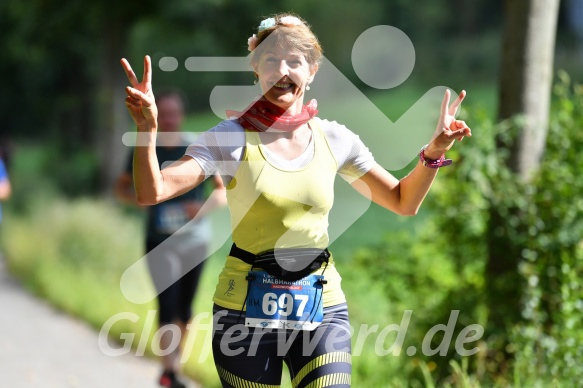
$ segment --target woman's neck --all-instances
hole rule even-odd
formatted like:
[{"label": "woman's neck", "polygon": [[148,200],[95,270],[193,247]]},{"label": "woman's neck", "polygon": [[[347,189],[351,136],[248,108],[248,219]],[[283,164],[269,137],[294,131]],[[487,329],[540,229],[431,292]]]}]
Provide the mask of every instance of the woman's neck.
[{"label": "woman's neck", "polygon": [[280,108],[286,109],[282,116],[294,116],[298,115],[302,113],[303,105],[303,101],[301,100],[296,100],[291,106],[287,108],[283,107]]}]

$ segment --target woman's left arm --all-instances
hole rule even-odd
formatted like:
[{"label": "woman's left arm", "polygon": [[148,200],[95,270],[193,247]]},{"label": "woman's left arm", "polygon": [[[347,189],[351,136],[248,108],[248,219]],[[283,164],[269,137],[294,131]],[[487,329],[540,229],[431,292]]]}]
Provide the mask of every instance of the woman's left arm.
[{"label": "woman's left arm", "polygon": [[[399,181],[381,166],[377,164],[365,174],[354,182],[351,185],[362,194],[376,203],[400,215],[416,215],[434,180],[438,169],[426,167],[420,160],[413,171]],[[449,106],[450,93],[448,89],[443,99],[436,131],[424,152],[426,158],[437,160],[452,147],[457,138],[460,142],[464,136],[471,136],[471,131],[464,121],[455,120],[455,115],[466,94],[463,90],[456,100]]]}]

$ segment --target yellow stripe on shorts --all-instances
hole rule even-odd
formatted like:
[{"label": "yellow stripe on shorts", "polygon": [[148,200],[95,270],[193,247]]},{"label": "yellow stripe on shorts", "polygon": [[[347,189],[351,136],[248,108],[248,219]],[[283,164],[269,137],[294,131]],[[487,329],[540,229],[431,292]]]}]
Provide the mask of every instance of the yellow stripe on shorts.
[{"label": "yellow stripe on shorts", "polygon": [[[303,367],[296,375],[292,381],[292,386],[296,388],[306,375],[317,368],[327,364],[340,362],[347,363],[351,364],[351,354],[347,352],[332,352],[320,356],[312,360]],[[348,379],[350,382],[350,375],[345,373],[336,373],[330,375],[324,376],[314,381],[314,383],[326,377],[336,375],[348,375]],[[316,385],[313,387],[320,387],[320,385]],[[308,385],[312,387],[312,384]]]},{"label": "yellow stripe on shorts", "polygon": [[257,383],[252,381],[246,380],[242,378],[237,376],[221,367],[217,365],[217,369],[220,377],[225,381],[231,385],[236,388],[279,388],[281,385],[273,385]]},{"label": "yellow stripe on shorts", "polygon": [[348,373],[334,373],[332,374],[326,375],[318,378],[306,386],[306,388],[321,388],[334,386],[339,385],[351,385],[351,375]]}]

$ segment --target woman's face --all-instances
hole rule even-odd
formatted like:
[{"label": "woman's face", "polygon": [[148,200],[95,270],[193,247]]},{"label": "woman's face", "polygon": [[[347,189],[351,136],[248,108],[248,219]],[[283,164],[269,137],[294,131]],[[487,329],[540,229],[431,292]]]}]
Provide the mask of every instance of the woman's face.
[{"label": "woman's face", "polygon": [[263,52],[258,61],[253,67],[258,75],[260,85],[265,98],[269,101],[284,109],[289,110],[289,114],[300,114],[302,107],[305,87],[311,82],[317,70],[317,65],[310,65],[303,54],[299,52],[290,50],[279,45],[274,45]]}]

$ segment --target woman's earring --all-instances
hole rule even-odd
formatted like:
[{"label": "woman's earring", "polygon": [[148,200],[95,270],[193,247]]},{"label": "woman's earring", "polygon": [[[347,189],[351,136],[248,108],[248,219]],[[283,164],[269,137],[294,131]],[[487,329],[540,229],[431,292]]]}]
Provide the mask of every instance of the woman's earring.
[{"label": "woman's earring", "polygon": [[258,81],[257,79],[254,79],[253,84],[256,85]]},{"label": "woman's earring", "polygon": [[305,90],[310,90],[310,88],[309,83],[307,86],[306,84]]}]

